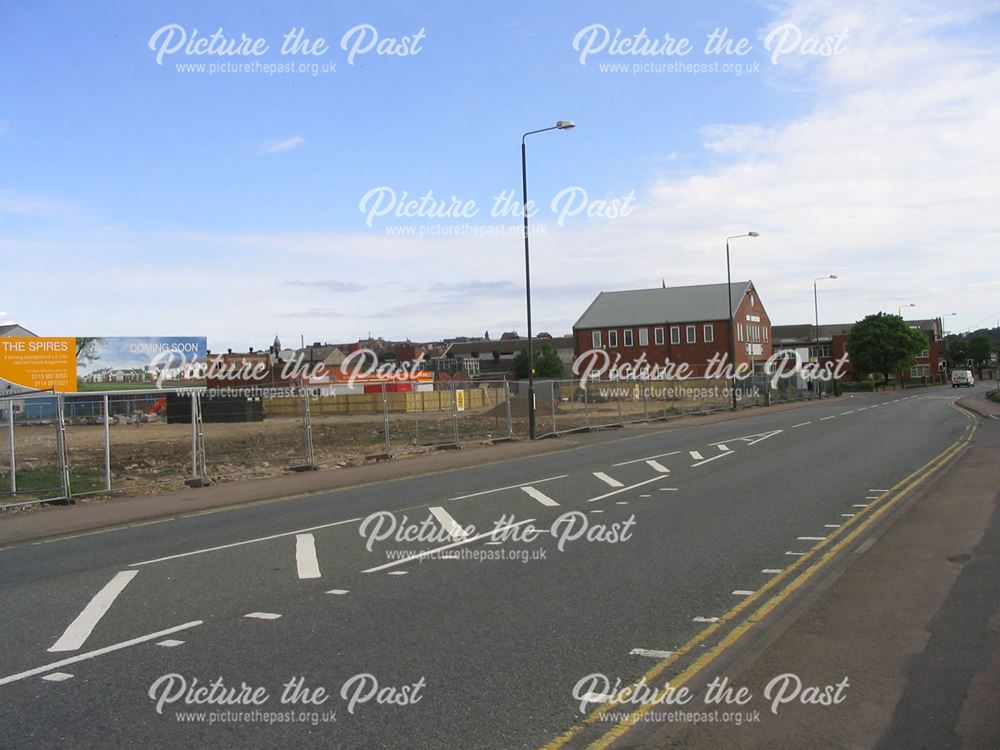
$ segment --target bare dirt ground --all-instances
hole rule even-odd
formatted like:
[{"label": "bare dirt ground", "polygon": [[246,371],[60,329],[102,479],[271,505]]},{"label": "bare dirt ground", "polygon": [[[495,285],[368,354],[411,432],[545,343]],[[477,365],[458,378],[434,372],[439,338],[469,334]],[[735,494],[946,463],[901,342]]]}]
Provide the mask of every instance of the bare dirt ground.
[{"label": "bare dirt ground", "polygon": [[[450,412],[390,415],[388,447],[383,415],[320,416],[311,418],[315,463],[320,469],[355,465],[387,453],[397,456],[428,452],[443,444],[459,443],[487,442],[508,436],[506,415],[465,412],[455,419]],[[299,418],[281,418],[249,423],[211,423],[203,425],[207,477],[215,481],[231,481],[283,474],[292,466],[307,462],[305,422]],[[113,490],[127,494],[148,494],[176,488],[192,475],[192,426],[156,422],[110,426],[110,462]],[[14,435],[18,491],[16,500],[57,495],[60,484],[55,426],[51,424],[17,425]],[[104,490],[104,427],[100,425],[66,425],[66,440],[73,494]],[[9,488],[9,451],[5,440],[0,450],[0,492]]]},{"label": "bare dirt ground", "polygon": [[[508,403],[479,411],[389,414],[387,446],[383,414],[312,416],[311,427],[315,464],[319,468],[347,467],[391,455],[397,458],[429,452],[443,445],[483,443],[528,434],[527,398],[512,398],[508,432]],[[307,464],[306,431],[303,418],[271,418],[261,422],[208,423],[203,426],[207,478],[213,481],[236,481],[284,474],[293,466]],[[178,488],[192,476],[192,427],[188,424],[159,423],[114,424],[109,427],[112,488],[116,494],[146,495]],[[5,440],[0,447],[0,503],[62,495],[54,424],[18,425],[15,430],[17,496],[9,493],[9,451]],[[537,400],[537,427],[539,435],[684,413],[696,409],[698,405],[663,402],[626,400],[584,404],[572,401],[556,401],[554,414],[551,401]],[[104,426],[71,423],[65,428],[71,487],[75,496],[107,494],[104,477]]]}]

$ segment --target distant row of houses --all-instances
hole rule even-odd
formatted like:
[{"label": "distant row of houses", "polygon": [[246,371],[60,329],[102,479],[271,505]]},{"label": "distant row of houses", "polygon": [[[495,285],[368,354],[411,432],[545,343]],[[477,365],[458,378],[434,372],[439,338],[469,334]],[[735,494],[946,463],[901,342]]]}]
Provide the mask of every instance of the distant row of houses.
[{"label": "distant row of houses", "polygon": [[[535,337],[536,347],[546,343],[553,345],[569,376],[574,359],[590,350],[602,350],[614,362],[686,363],[695,376],[704,374],[709,362],[729,353],[731,321],[733,337],[732,345],[736,363],[758,368],[778,350],[795,350],[803,359],[826,364],[844,358],[852,324],[817,325],[773,325],[754,282],[748,280],[725,284],[711,284],[604,292],[599,293],[572,327],[572,334],[557,337],[542,332]],[[345,344],[315,343],[297,348],[283,347],[277,335],[269,348],[242,352],[208,353],[208,363],[241,368],[266,367],[276,374],[289,362],[337,369],[354,351],[371,350],[380,361],[413,362],[421,360],[423,369],[437,376],[460,374],[472,378],[511,378],[514,357],[529,343],[515,331],[508,331],[493,339],[487,331],[481,338],[463,337],[425,343],[369,338]],[[936,383],[947,377],[947,355],[940,318],[906,321],[926,334],[929,344],[902,378]],[[108,369],[91,372],[84,380],[93,384],[143,382],[152,376],[147,371]],[[0,335],[35,335],[19,326],[0,327]]]}]

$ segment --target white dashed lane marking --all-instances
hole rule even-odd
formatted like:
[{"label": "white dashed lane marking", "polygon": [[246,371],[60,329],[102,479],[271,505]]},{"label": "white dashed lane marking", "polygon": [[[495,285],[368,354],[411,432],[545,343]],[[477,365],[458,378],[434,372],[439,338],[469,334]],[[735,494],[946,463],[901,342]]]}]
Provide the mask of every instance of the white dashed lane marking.
[{"label": "white dashed lane marking", "polygon": [[630,651],[630,655],[636,655],[653,658],[661,659],[669,656],[674,652],[665,650],[659,650],[639,648],[635,648]]},{"label": "white dashed lane marking", "polygon": [[64,681],[73,677],[73,675],[68,673],[62,672],[55,672],[43,676],[41,679],[47,681],[55,682],[59,682]]},{"label": "white dashed lane marking", "polygon": [[612,466],[617,467],[628,465],[635,463],[646,462],[650,461],[650,460],[678,454],[681,451],[672,451],[667,453],[659,454],[643,458],[635,459],[614,464]]},{"label": "white dashed lane marking", "polygon": [[117,573],[90,601],[79,615],[73,620],[53,646],[47,650],[52,652],[79,650],[91,634],[98,623],[131,580],[136,576],[138,571],[129,570]]},{"label": "white dashed lane marking", "polygon": [[443,507],[437,506],[431,506],[429,511],[449,535],[452,540],[457,540],[464,539],[468,534]]},{"label": "white dashed lane marking", "polygon": [[551,507],[557,506],[560,504],[532,486],[521,486],[522,491],[543,505]]},{"label": "white dashed lane marking", "polygon": [[315,545],[315,540],[313,534],[300,534],[296,536],[296,559],[297,575],[299,579],[312,579],[321,577]]},{"label": "white dashed lane marking", "polygon": [[624,486],[623,483],[613,478],[602,472],[593,472],[593,476],[604,482],[610,486],[615,488]]}]

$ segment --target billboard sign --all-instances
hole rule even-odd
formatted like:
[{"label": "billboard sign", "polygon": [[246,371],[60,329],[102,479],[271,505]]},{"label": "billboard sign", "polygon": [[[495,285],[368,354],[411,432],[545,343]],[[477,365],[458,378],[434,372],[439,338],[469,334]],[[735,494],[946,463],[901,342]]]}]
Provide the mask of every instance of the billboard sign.
[{"label": "billboard sign", "polygon": [[76,342],[75,338],[0,337],[0,395],[38,390],[75,391],[77,386],[76,373]]},{"label": "billboard sign", "polygon": [[207,344],[206,337],[97,337],[76,339],[76,378],[78,391],[145,389],[163,387],[178,387],[204,385]]},{"label": "billboard sign", "polygon": [[0,337],[0,395],[42,390],[62,392],[148,389],[152,388],[198,386],[205,384],[207,340],[201,337]]}]

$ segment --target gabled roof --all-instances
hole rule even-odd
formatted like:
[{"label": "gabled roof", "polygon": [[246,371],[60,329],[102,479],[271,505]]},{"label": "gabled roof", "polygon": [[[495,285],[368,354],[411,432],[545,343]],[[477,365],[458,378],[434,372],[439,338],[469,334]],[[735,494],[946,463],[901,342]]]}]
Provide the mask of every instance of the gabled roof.
[{"label": "gabled roof", "polygon": [[[727,294],[727,283],[606,292],[601,292],[575,324],[574,328],[600,328],[643,324],[729,320],[729,300]],[[750,281],[732,282],[731,290],[733,309],[737,307],[751,285]]]},{"label": "gabled roof", "polygon": [[6,324],[4,325],[0,325],[0,336],[17,336],[36,337],[36,334],[18,324]]},{"label": "gabled roof", "polygon": [[[451,344],[441,356],[448,357],[468,356],[474,352],[479,354],[481,358],[489,358],[495,350],[502,355],[514,354],[527,346],[527,338],[519,337],[515,339],[495,340],[481,340]],[[551,344],[557,349],[563,349],[572,350],[574,345],[572,336],[562,336],[564,337],[534,338],[534,345],[540,347],[545,344]]]}]

